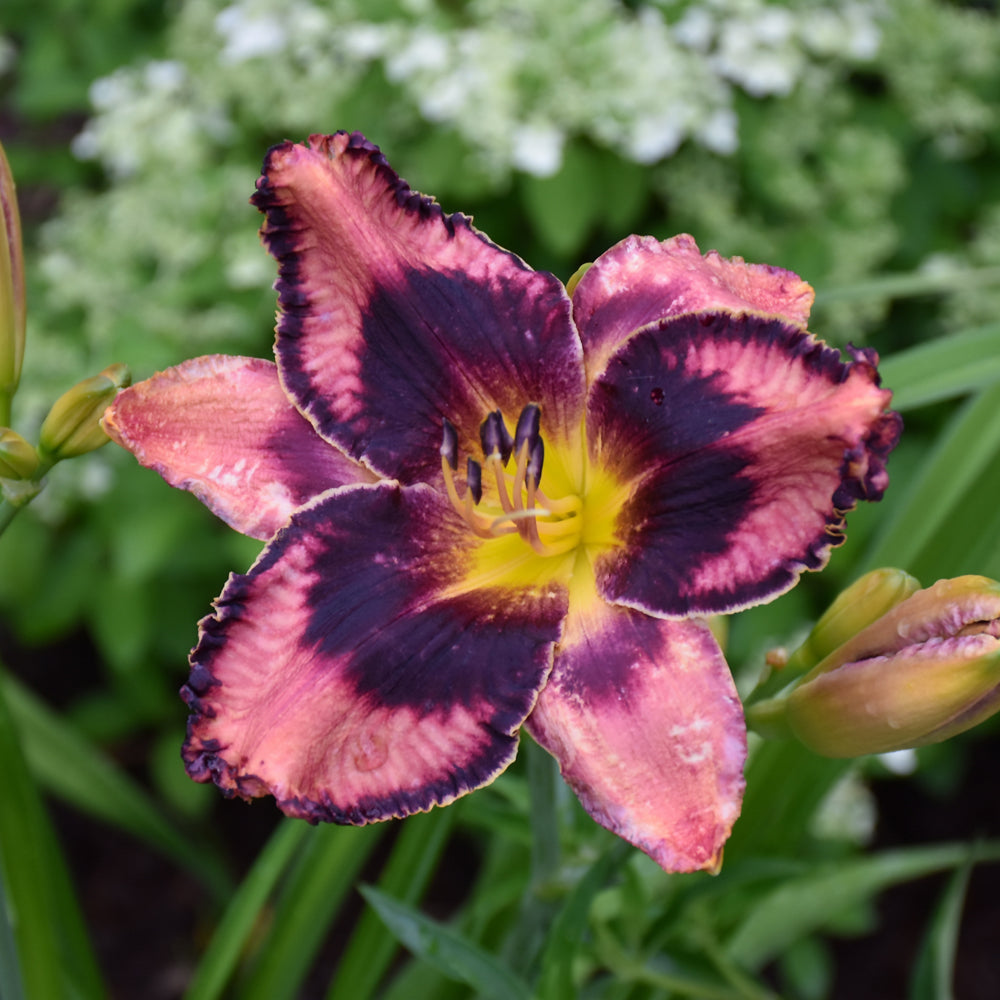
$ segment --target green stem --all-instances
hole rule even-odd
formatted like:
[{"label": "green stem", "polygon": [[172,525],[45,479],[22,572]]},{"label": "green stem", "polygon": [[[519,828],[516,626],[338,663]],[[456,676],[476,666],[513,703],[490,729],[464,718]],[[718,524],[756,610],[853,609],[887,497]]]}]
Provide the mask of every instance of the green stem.
[{"label": "green stem", "polygon": [[560,859],[559,825],[556,802],[559,781],[557,761],[533,741],[523,741],[524,750],[527,760],[527,772],[531,818],[532,840],[532,882],[537,887],[547,882],[558,870]]},{"label": "green stem", "polygon": [[43,458],[34,472],[32,479],[19,481],[3,480],[0,492],[0,536],[4,532],[19,511],[34,499],[44,487],[44,477],[50,470],[55,463]]},{"label": "green stem", "polygon": [[787,698],[777,697],[761,701],[749,706],[745,707],[745,716],[748,729],[769,740],[782,739],[790,739],[793,735],[787,722],[786,707]]},{"label": "green stem", "polygon": [[606,926],[599,924],[594,928],[597,949],[600,959],[612,972],[616,980],[624,982],[642,983],[669,994],[694,1000],[776,1000],[773,994],[756,989],[751,985],[732,986],[707,982],[646,965],[627,954]]},{"label": "green stem", "polygon": [[11,503],[5,498],[0,499],[0,534],[1,536],[23,505],[15,505]]}]

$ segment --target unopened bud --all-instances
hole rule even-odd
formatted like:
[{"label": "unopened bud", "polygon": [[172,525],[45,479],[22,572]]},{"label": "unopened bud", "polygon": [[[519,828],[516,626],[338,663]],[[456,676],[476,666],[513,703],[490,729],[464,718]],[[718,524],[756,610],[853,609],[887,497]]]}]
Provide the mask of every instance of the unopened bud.
[{"label": "unopened bud", "polygon": [[590,268],[593,262],[588,262],[581,265],[570,278],[566,285],[567,294],[572,296],[577,286],[582,278]]},{"label": "unopened bud", "polygon": [[839,594],[818,621],[804,642],[787,660],[786,668],[790,673],[797,670],[810,670],[854,637],[920,588],[920,583],[916,578],[898,569],[882,568],[867,573]]},{"label": "unopened bud", "polygon": [[120,389],[130,384],[131,376],[127,365],[117,363],[107,368],[99,375],[83,380],[65,393],[56,401],[42,425],[39,438],[39,450],[48,461],[53,462],[87,453],[106,443],[109,439],[99,422],[105,410]]},{"label": "unopened bud", "polygon": [[32,478],[39,465],[39,457],[34,447],[19,434],[8,428],[0,428],[0,478],[14,480],[27,480]]},{"label": "unopened bud", "polygon": [[13,177],[2,147],[0,145],[0,394],[8,406],[19,380],[24,350],[26,306],[23,252],[20,221]]},{"label": "unopened bud", "polygon": [[808,675],[786,698],[780,700],[788,730],[815,752],[832,757],[851,757],[885,752],[939,742],[976,725],[1000,710],[1000,583],[975,575],[941,581],[908,597],[840,647]]}]

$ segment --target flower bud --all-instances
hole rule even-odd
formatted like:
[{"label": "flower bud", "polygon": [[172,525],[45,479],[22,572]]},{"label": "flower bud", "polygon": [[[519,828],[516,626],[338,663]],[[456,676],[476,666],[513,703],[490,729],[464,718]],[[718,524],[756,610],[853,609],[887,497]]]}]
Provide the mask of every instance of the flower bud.
[{"label": "flower bud", "polygon": [[570,278],[566,284],[567,294],[572,297],[578,283],[590,268],[593,262],[588,262],[581,265]]},{"label": "flower bud", "polygon": [[784,721],[793,735],[816,752],[831,757],[850,757],[897,750],[941,741],[979,724],[1000,709],[1000,583],[975,575],[941,581],[906,598],[827,656],[783,701]]},{"label": "flower bud", "polygon": [[785,667],[789,672],[810,669],[824,660],[863,629],[877,620],[920,588],[920,583],[916,578],[898,569],[882,568],[867,573],[843,591],[823,614],[801,646],[789,658]]},{"label": "flower bud", "polygon": [[99,375],[83,380],[61,396],[52,407],[40,430],[39,451],[50,463],[87,453],[106,443],[109,439],[99,422],[105,410],[120,389],[129,385],[131,381],[129,369],[123,364],[116,364],[107,368]]},{"label": "flower bud", "polygon": [[34,447],[14,431],[8,428],[0,428],[0,479],[22,480],[31,479],[39,465],[39,457]]},{"label": "flower bud", "polygon": [[0,395],[8,406],[19,380],[24,350],[26,306],[23,253],[20,222],[13,177],[1,144],[0,146]]}]

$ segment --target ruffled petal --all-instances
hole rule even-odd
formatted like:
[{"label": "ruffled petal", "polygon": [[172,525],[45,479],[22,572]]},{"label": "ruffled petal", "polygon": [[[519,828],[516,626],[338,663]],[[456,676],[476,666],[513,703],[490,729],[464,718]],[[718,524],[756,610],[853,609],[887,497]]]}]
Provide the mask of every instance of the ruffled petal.
[{"label": "ruffled petal", "polygon": [[468,563],[468,531],[433,489],[390,482],[333,491],[296,512],[246,576],[232,576],[210,616],[203,621],[184,697],[192,711],[183,755],[189,774],[198,781],[214,780],[225,793],[249,798],[272,793],[285,813],[309,819],[358,824],[429,809],[491,781],[514,757],[518,730],[547,677],[566,608],[566,591],[553,587],[517,591],[470,591],[457,586]]},{"label": "ruffled petal", "polygon": [[262,238],[281,266],[278,287],[280,307],[276,352],[285,386],[322,434],[386,475],[407,482],[434,480],[438,473],[442,417],[459,429],[461,450],[472,450],[481,421],[494,408],[514,419],[528,401],[540,404],[547,436],[562,435],[578,425],[584,400],[582,351],[564,287],[552,275],[533,271],[517,257],[495,246],[462,215],[445,215],[437,203],[415,193],[391,170],[381,152],[359,135],[312,136],[308,146],[285,143],[269,151],[253,202],[267,215]]},{"label": "ruffled petal", "polygon": [[723,846],[741,809],[746,740],[742,709],[729,670],[709,629],[702,620],[669,621],[595,602],[582,612],[573,605],[551,677],[526,725],[534,737],[559,760],[563,775],[594,819],[646,852],[667,871],[719,870]]},{"label": "ruffled petal", "polygon": [[702,256],[692,236],[682,234],[662,243],[651,237],[630,236],[603,254],[585,273],[573,293],[574,316],[585,346],[588,380],[593,381],[604,369],[610,357],[632,333],[649,324],[684,313],[714,311],[755,312],[782,319],[788,325],[805,328],[814,297],[812,288],[792,272],[766,265],[748,264],[740,257],[725,259],[713,250]]},{"label": "ruffled petal", "polygon": [[886,460],[902,428],[897,414],[884,412],[892,394],[879,388],[874,352],[855,351],[852,363],[802,331],[765,318],[722,313],[679,317],[638,332],[612,359],[588,398],[588,429],[593,461],[632,491],[619,512],[615,531],[619,543],[598,559],[598,588],[606,599],[661,615],[680,616],[731,611],[763,601],[791,587],[803,570],[823,567],[831,546],[843,541],[844,514],[859,499],[879,500],[887,484]]},{"label": "ruffled petal", "polygon": [[214,513],[235,529],[254,538],[267,539],[286,523],[293,510],[327,489],[352,483],[373,482],[376,476],[319,437],[282,391],[275,364],[260,359],[217,355],[194,358],[121,392],[106,412],[102,423],[111,438],[135,454],[140,463],[157,471],[172,486],[189,490]]}]

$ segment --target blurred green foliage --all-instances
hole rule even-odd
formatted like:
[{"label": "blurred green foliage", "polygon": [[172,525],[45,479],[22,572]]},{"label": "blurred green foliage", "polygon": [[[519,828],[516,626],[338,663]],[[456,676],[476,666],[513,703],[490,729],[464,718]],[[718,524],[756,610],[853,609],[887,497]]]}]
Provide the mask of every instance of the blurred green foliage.
[{"label": "blurred green foliage", "polygon": [[[775,603],[732,622],[729,655],[741,683],[756,675],[767,647],[794,643],[829,597],[866,567],[894,563],[925,580],[971,571],[1000,577],[1000,376],[996,321],[1000,307],[1000,20],[994,7],[932,0],[768,4],[760,0],[551,0],[293,0],[94,0],[6,0],[0,13],[0,132],[20,186],[28,246],[29,340],[15,417],[30,427],[65,386],[118,360],[140,377],[203,352],[269,354],[273,327],[273,265],[256,240],[257,215],[247,204],[263,152],[272,142],[340,128],[364,130],[414,187],[469,215],[498,242],[563,278],[629,232],[693,233],[701,246],[797,270],[819,291],[811,329],[836,343],[867,341],[881,352],[908,424],[885,502],[850,516],[849,540],[825,571]],[[773,997],[758,972],[776,959],[785,996],[810,1000],[828,995],[834,973],[821,931],[860,933],[871,928],[873,899],[886,885],[968,862],[965,846],[860,855],[859,830],[816,825],[831,789],[868,802],[856,768],[771,743],[754,752],[745,810],[720,877],[666,876],[640,854],[623,855],[556,781],[555,809],[540,814],[528,804],[545,771],[520,762],[494,786],[445,811],[404,823],[387,866],[370,870],[380,889],[347,945],[332,997],[395,996],[466,997],[502,981],[547,997]],[[28,763],[9,738],[1,747],[25,803],[24,828],[7,834],[6,846],[52,840],[26,777],[197,871],[206,863],[183,853],[185,837],[216,846],[212,821],[226,805],[185,779],[176,753],[184,711],[175,694],[200,619],[230,570],[246,568],[259,547],[110,448],[53,475],[49,489],[0,541],[0,620],[9,646],[36,650],[70,635],[94,645],[101,669],[52,713],[21,687],[3,687]],[[216,934],[188,994],[203,999],[265,974],[269,998],[295,995],[361,864],[376,848],[380,830],[316,830],[283,822],[234,895],[224,850],[204,849],[221,876],[205,875]],[[475,876],[450,924],[416,911],[446,841],[455,835],[474,844]],[[928,930],[928,956],[915,989],[927,997],[958,925],[957,880]],[[917,781],[942,790],[961,780],[962,743],[921,751]],[[102,754],[133,741],[145,748],[140,785]],[[374,912],[424,961],[396,967]],[[88,795],[60,785],[58,747],[88,775]],[[34,934],[69,890],[56,870],[29,932]],[[71,910],[60,933],[71,942],[71,967],[91,968]],[[274,919],[297,909],[310,934],[292,934]]]}]

